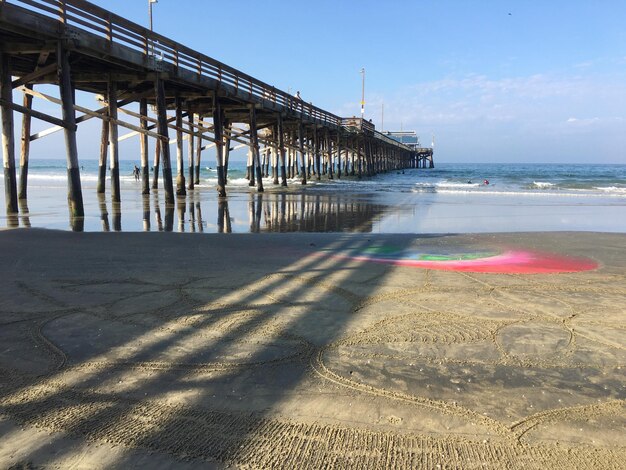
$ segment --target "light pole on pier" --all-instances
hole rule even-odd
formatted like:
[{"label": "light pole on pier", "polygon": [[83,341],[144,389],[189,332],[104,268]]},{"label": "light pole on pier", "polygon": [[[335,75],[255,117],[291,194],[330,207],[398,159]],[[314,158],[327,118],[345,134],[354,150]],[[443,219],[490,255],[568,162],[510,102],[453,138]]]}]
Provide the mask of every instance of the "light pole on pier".
[{"label": "light pole on pier", "polygon": [[[158,3],[158,0],[148,0],[149,8],[149,26],[151,33],[153,30],[153,14],[152,16],[153,9],[152,4],[154,3]],[[151,39],[150,41],[151,45],[151,52],[152,56],[154,56],[154,52],[155,46],[154,48],[154,43]]]},{"label": "light pole on pier", "polygon": [[361,118],[364,119],[364,107],[365,103],[364,96],[365,73],[365,69],[363,67],[360,72],[362,75],[362,90],[361,109]]},{"label": "light pole on pier", "polygon": [[153,25],[152,8],[152,4],[154,3],[158,3],[158,0],[148,0],[149,6],[149,25],[150,31],[153,31]]}]

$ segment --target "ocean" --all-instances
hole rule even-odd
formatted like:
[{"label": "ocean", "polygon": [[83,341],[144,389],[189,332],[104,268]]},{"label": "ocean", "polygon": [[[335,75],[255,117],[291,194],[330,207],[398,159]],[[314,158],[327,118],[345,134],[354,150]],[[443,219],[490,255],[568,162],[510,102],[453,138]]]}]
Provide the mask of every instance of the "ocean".
[{"label": "ocean", "polygon": [[[305,187],[296,179],[290,181],[287,189],[274,185],[271,177],[264,179],[265,193],[260,193],[247,185],[244,162],[230,162],[227,200],[219,201],[216,195],[216,172],[207,159],[202,166],[200,186],[179,200],[175,208],[165,207],[162,189],[145,198],[140,194],[141,186],[132,175],[134,161],[120,161],[122,196],[121,205],[111,204],[108,179],[105,198],[95,194],[98,164],[97,160],[83,160],[81,177],[85,207],[84,231],[119,230],[127,231],[160,230],[207,232],[290,232],[467,233],[546,231],[577,231],[626,232],[626,165],[528,164],[496,164],[438,163],[436,168],[392,171],[369,178],[344,177],[330,181],[324,174],[318,182],[314,174]],[[70,230],[66,198],[66,172],[64,159],[32,160],[29,166],[29,199],[18,219],[3,217],[5,227],[39,227]]]}]

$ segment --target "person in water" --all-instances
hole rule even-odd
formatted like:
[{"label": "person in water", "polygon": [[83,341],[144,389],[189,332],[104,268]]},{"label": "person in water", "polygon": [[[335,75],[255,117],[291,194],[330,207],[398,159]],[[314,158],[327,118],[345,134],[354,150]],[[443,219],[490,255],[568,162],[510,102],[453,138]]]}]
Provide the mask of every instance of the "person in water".
[{"label": "person in water", "polygon": [[485,184],[483,185],[487,185],[491,184],[489,182],[489,180],[485,179],[483,183]]}]

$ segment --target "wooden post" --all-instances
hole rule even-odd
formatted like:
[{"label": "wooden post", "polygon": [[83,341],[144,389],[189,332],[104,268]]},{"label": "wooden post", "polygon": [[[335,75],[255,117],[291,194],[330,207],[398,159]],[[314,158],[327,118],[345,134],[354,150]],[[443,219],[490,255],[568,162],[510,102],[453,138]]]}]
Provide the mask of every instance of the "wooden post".
[{"label": "wooden post", "polygon": [[293,178],[293,167],[294,151],[295,139],[293,138],[293,134],[290,130],[287,135],[290,145],[287,151],[287,160],[286,164],[287,170],[287,178]]},{"label": "wooden post", "polygon": [[223,138],[224,142],[224,185],[227,186],[228,182],[228,171],[231,141],[230,137],[232,129],[232,123],[229,119],[224,119],[224,127],[226,131]]},{"label": "wooden post", "polygon": [[247,159],[246,176],[249,180],[249,186],[255,186],[256,182],[254,167],[254,158],[252,148],[252,141],[250,141],[250,145],[247,154]]},{"label": "wooden post", "polygon": [[198,144],[196,148],[196,156],[194,178],[194,182],[196,185],[200,184],[200,167],[202,147],[202,139],[203,129],[201,123],[203,116],[199,114],[197,115],[199,123],[198,127],[197,136]]},{"label": "wooden post", "polygon": [[183,135],[182,128],[183,124],[182,113],[182,102],[179,96],[175,98],[176,127],[176,134],[177,164],[176,191],[176,196],[186,196],[183,155]]},{"label": "wooden post", "polygon": [[[309,180],[311,179],[311,166],[315,160],[315,142],[313,142],[315,135],[316,128],[314,126],[313,131],[313,136],[309,137],[309,133],[308,129],[305,129],[305,135],[304,140],[309,151],[306,154],[307,158],[306,159],[306,173]],[[315,167],[312,171],[315,172]]]},{"label": "wooden post", "polygon": [[[167,225],[167,206],[175,203],[170,155],[169,138],[167,122],[166,106],[166,102],[164,84],[162,79],[159,76],[155,82],[156,99],[158,122],[158,132],[161,137],[162,171],[165,194],[166,212],[166,227]],[[157,169],[155,164],[155,175]]]},{"label": "wooden post", "polygon": [[346,174],[350,173],[351,177],[355,175],[355,155],[356,139],[352,138],[349,141],[350,148],[349,151],[349,162],[346,163],[346,166],[349,167],[349,171],[347,170],[346,169]]},{"label": "wooden post", "polygon": [[272,165],[273,183],[278,186],[279,182],[279,161],[278,136],[278,123],[273,126],[272,135]]},{"label": "wooden post", "polygon": [[281,181],[281,185],[285,187],[287,186],[286,163],[285,147],[284,142],[284,132],[282,115],[279,114],[278,119],[277,130],[278,146],[278,150],[280,157],[280,165]]},{"label": "wooden post", "polygon": [[338,131],[337,134],[336,148],[337,156],[337,179],[341,179],[342,160],[341,159],[341,131]]},{"label": "wooden post", "polygon": [[262,169],[260,159],[258,136],[257,132],[256,117],[256,110],[254,106],[250,106],[250,137],[251,147],[253,155],[253,161],[256,168],[257,188],[258,192],[262,192],[264,191],[262,179]]},{"label": "wooden post", "polygon": [[301,162],[301,185],[307,185],[306,169],[306,165],[304,147],[304,134],[303,123],[300,119],[298,126],[299,153]]},{"label": "wooden post", "polygon": [[362,146],[362,141],[361,139],[357,139],[357,152],[358,172],[358,178],[361,179],[363,170],[363,164],[362,153],[361,151],[363,147]]},{"label": "wooden post", "polygon": [[226,191],[224,179],[224,158],[223,119],[223,115],[220,103],[216,96],[213,111],[214,134],[216,146],[217,180],[217,191],[219,197],[226,197]]},{"label": "wooden post", "polygon": [[363,145],[364,163],[365,167],[364,168],[366,176],[371,176],[371,162],[369,146],[369,139],[365,138],[364,141]]},{"label": "wooden post", "polygon": [[118,126],[117,123],[118,116],[117,109],[117,85],[114,81],[109,81],[108,86],[108,95],[107,99],[108,113],[111,119],[109,123],[109,139],[110,161],[111,195],[111,199],[113,203],[120,202],[121,198],[120,189],[119,160]]},{"label": "wooden post", "polygon": [[[142,178],[142,194],[147,196],[150,192],[149,170],[148,155],[148,137],[145,133],[140,136],[140,155],[141,163],[140,161]],[[140,101],[140,115],[145,118],[147,115],[148,106],[147,105],[147,99],[143,98]],[[147,120],[141,118],[140,126],[142,130],[147,130],[148,126]],[[148,205],[148,213],[149,211],[149,203]],[[148,226],[148,232],[149,230],[149,224]]]},{"label": "wooden post", "polygon": [[271,155],[272,154],[269,142],[269,138],[268,143],[266,148],[264,152],[264,160],[263,173],[264,177],[269,177],[269,170]]},{"label": "wooden post", "polygon": [[331,181],[334,177],[333,172],[334,172],[333,167],[333,163],[332,140],[330,136],[330,133],[328,129],[326,129],[326,138],[328,165],[328,176]]},{"label": "wooden post", "polygon": [[[107,159],[109,140],[109,121],[106,119],[102,119],[101,140],[99,162],[99,167],[97,187],[97,194],[103,194],[105,191],[105,187],[107,164]],[[105,111],[105,115],[109,116],[108,115]]]},{"label": "wooden post", "polygon": [[15,157],[14,128],[14,124],[13,109],[8,105],[12,104],[12,85],[9,55],[0,53],[0,97],[3,103],[1,106],[2,114],[2,140],[4,172],[5,200],[7,214],[14,214],[18,212],[18,204],[16,178]]},{"label": "wooden post", "polygon": [[156,138],[155,148],[153,168],[152,183],[152,189],[158,189],[158,178],[160,166],[161,144],[161,140]]},{"label": "wooden post", "polygon": [[[20,169],[19,188],[18,199],[23,200],[27,200],[27,191],[29,159],[30,141],[31,117],[29,113],[24,113],[22,120],[21,150],[20,159]],[[23,106],[28,110],[32,110],[32,95],[24,94],[23,99]],[[26,83],[25,88],[32,90],[33,86]]]},{"label": "wooden post", "polygon": [[[189,118],[189,129],[190,133],[188,137],[189,138],[188,143],[188,184],[187,188],[190,190],[194,190],[194,159],[195,133],[193,125],[194,118],[192,113],[190,113]],[[201,146],[201,141],[202,140],[198,139],[198,145]]]},{"label": "wooden post", "polygon": [[260,152],[260,157],[262,173],[262,177],[267,177],[266,167],[267,157],[267,149],[264,149],[263,152]]},{"label": "wooden post", "polygon": [[76,136],[76,122],[74,106],[73,90],[70,73],[68,53],[63,47],[60,42],[57,48],[58,74],[58,80],[62,104],[62,118],[67,125],[64,132],[65,136],[67,159],[68,183],[68,200],[71,219],[80,218],[84,217],[84,212],[78,155]]},{"label": "wooden post", "polygon": [[320,132],[318,131],[317,127],[314,127],[313,132],[314,153],[315,157],[315,166],[317,175],[317,180],[321,180],[321,148],[320,135],[319,137]]}]

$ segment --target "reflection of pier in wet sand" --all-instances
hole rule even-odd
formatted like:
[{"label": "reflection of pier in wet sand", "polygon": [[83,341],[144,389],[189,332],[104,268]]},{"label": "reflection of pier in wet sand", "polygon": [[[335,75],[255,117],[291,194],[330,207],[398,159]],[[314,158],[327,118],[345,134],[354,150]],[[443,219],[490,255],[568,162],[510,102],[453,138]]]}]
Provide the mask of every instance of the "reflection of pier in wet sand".
[{"label": "reflection of pier in wet sand", "polygon": [[[373,221],[384,212],[384,206],[353,198],[348,195],[289,193],[250,193],[244,198],[227,199],[223,198],[199,200],[191,191],[186,197],[179,197],[175,206],[166,204],[157,193],[143,196],[141,203],[142,209],[140,214],[131,211],[124,217],[132,231],[142,227],[144,231],[172,231],[198,233],[205,232],[230,233],[234,231],[263,232],[344,232],[367,233],[372,231]],[[122,231],[122,209],[119,203],[107,201],[101,194],[98,198],[98,208],[102,231],[107,232],[111,230]],[[237,218],[233,217],[231,206],[236,206]],[[202,214],[212,214],[209,222]],[[233,230],[233,223],[237,224],[238,230]]]}]

